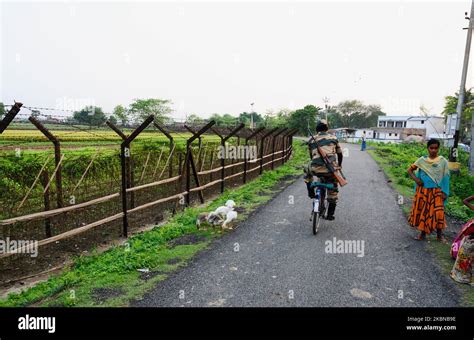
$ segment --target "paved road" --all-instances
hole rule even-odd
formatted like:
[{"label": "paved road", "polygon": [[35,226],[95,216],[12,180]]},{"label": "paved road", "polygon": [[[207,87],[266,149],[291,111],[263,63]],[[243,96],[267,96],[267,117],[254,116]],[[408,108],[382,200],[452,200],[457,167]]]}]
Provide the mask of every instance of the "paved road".
[{"label": "paved road", "polygon": [[[346,145],[349,149],[349,156],[344,161],[345,174],[350,184],[341,189],[336,221],[324,221],[318,236],[313,236],[309,219],[310,205],[302,179],[291,185],[232,232],[213,242],[209,249],[201,253],[185,268],[173,274],[134,305],[140,306],[322,306],[331,307],[354,306],[457,306],[460,300],[459,293],[447,276],[441,274],[431,254],[424,249],[425,245],[411,239],[415,234],[408,226],[396,199],[397,195],[387,184],[384,176],[377,165],[367,153],[359,151],[354,145]],[[338,240],[355,240],[364,241],[364,257],[359,257],[355,254],[331,254],[325,252],[326,241],[332,241],[334,237]],[[294,196],[294,205],[288,202]],[[234,251],[237,243],[240,251]]]}]

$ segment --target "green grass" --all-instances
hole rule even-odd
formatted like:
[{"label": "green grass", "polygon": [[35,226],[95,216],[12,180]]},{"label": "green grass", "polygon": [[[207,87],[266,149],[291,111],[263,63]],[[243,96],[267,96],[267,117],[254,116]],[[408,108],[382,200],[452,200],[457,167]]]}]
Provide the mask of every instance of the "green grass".
[{"label": "green grass", "polygon": [[[411,181],[405,173],[411,163],[422,154],[424,148],[417,145],[387,145],[371,144],[375,149],[367,150],[383,170],[387,177],[392,181],[392,185],[396,191],[406,198],[411,199],[414,194],[413,185]],[[451,180],[451,190],[452,196],[449,198],[447,206],[447,214],[462,220],[467,220],[474,217],[474,213],[462,204],[462,198],[473,194],[474,188],[469,183],[474,183],[473,176],[469,176],[465,167],[461,171],[461,175],[452,175]],[[427,246],[428,251],[435,255],[443,274],[448,276],[453,266],[454,262],[450,255],[450,244],[444,244],[436,241],[435,236],[428,236],[429,242]],[[469,285],[456,283],[463,293],[462,306],[474,306],[474,290]],[[405,203],[402,207],[403,212],[408,216],[410,212],[410,205]]]},{"label": "green grass", "polygon": [[[16,155],[15,150],[0,150],[0,200],[0,204],[5,208],[0,210],[0,219],[3,219],[25,214],[33,209],[40,209],[42,205],[43,186],[39,183],[33,187],[26,205],[20,210],[15,210],[34,182],[37,175],[49,157],[49,161],[45,169],[51,177],[55,167],[53,147],[49,145],[48,149],[21,149],[20,153]],[[121,169],[120,162],[120,145],[100,148],[84,145],[77,149],[62,149],[63,159],[61,164],[63,193],[67,198],[84,173],[88,169],[87,175],[75,195],[78,202],[84,199],[79,193],[84,186],[102,188],[95,192],[87,192],[97,197],[114,192],[112,186],[103,186],[102,183],[113,183],[120,176]],[[133,157],[136,185],[144,184],[153,180],[152,172],[153,168],[161,170],[167,162],[170,151],[168,142],[164,142],[157,138],[153,140],[146,139],[134,141],[131,148]],[[215,139],[209,140],[204,139],[203,144],[205,150],[203,154],[205,166],[209,167],[211,152],[216,152],[218,144]],[[176,139],[172,162],[176,174],[179,154],[184,154],[186,145],[184,139]],[[147,167],[143,182],[138,182],[146,162]],[[197,140],[192,146],[197,159]],[[57,189],[53,181],[51,188],[51,195]],[[149,164],[145,161],[149,158]]]},{"label": "green grass", "polygon": [[[407,197],[412,197],[414,193],[414,182],[409,176],[407,172],[408,167],[419,157],[427,154],[426,147],[423,145],[412,143],[394,144],[370,143],[374,150],[367,150],[383,169],[389,179],[391,180],[394,187],[398,192]],[[464,205],[461,200],[474,194],[474,176],[470,175],[467,166],[469,154],[460,150],[459,155],[460,161],[462,165],[460,174],[452,174],[450,182],[450,193],[447,204],[446,209],[447,214],[459,220],[468,220],[474,218],[474,212]],[[447,158],[448,149],[441,147],[440,154]]]},{"label": "green grass", "polygon": [[[156,283],[166,278],[167,274],[186,264],[189,259],[208,246],[212,239],[222,235],[216,230],[197,230],[195,226],[195,217],[199,212],[212,210],[221,205],[228,199],[233,199],[239,207],[245,208],[245,213],[239,215],[239,220],[244,219],[259,206],[271,199],[275,192],[274,187],[283,180],[292,181],[288,177],[302,174],[302,167],[307,157],[305,148],[295,141],[294,146],[294,155],[290,161],[272,171],[266,171],[258,178],[238,188],[226,191],[215,200],[202,207],[190,207],[173,217],[164,225],[130,237],[124,245],[115,246],[100,254],[95,251],[89,256],[82,256],[75,258],[72,265],[61,273],[50,277],[49,279],[19,293],[12,293],[5,299],[0,301],[0,307],[19,306],[127,306],[131,300],[140,298],[147,291],[154,287]],[[198,243],[173,246],[171,241],[183,235],[194,235],[200,238]],[[94,295],[97,289],[113,289],[120,293],[105,300],[97,299]],[[146,268],[159,274],[148,280],[140,279],[141,273],[136,270]]]}]

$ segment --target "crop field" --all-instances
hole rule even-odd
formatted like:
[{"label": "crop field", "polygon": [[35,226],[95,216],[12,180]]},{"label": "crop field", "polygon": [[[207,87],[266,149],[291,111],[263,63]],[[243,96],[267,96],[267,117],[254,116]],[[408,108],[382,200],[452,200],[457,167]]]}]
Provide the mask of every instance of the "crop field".
[{"label": "crop field", "polygon": [[[18,277],[30,272],[34,267],[36,271],[43,270],[99,245],[116,239],[123,233],[122,166],[120,147],[122,139],[109,128],[71,127],[48,125],[48,129],[60,142],[60,152],[55,154],[54,145],[39,130],[13,125],[0,135],[0,238],[35,240],[42,242],[40,255],[36,259],[19,254],[0,259],[0,268],[17,268],[8,277]],[[142,131],[130,145],[130,155],[125,159],[127,191],[125,197],[129,214],[128,227],[132,233],[147,225],[155,225],[187,206],[179,197],[184,192],[191,206],[219,194],[224,176],[226,189],[235,187],[259,177],[259,163],[255,161],[244,163],[240,158],[219,159],[220,137],[209,130],[194,140],[188,151],[187,142],[193,135],[188,132],[170,132],[174,144],[157,129],[150,127]],[[274,144],[265,139],[263,144],[254,137],[249,142],[250,146],[263,153],[265,160],[262,170],[280,166],[289,155],[289,139],[276,138]],[[244,135],[227,139],[227,145],[244,144]],[[122,130],[127,136],[133,130]],[[192,157],[192,161],[186,162],[187,157]],[[272,149],[278,153],[272,155]],[[222,164],[226,170],[221,171]]]},{"label": "crop field", "polygon": [[[52,134],[60,140],[63,159],[61,165],[66,198],[69,194],[86,198],[97,197],[107,191],[118,188],[117,180],[120,176],[120,145],[122,141],[116,133],[110,130],[96,129],[87,131],[69,130],[51,130]],[[41,210],[41,188],[37,187],[33,188],[26,203],[18,210],[18,203],[28,191],[38,173],[46,162],[44,170],[51,175],[55,170],[53,145],[39,130],[13,129],[7,129],[0,137],[0,172],[4,175],[0,179],[0,202],[4,208],[0,212],[0,219],[14,216],[20,214],[24,211]],[[143,184],[168,174],[162,172],[170,153],[169,142],[166,136],[155,130],[144,130],[134,141],[131,146],[133,154],[135,185]],[[214,135],[203,135],[200,165],[203,169],[210,164],[211,151],[215,153],[220,142],[219,136]],[[179,155],[183,153],[186,147],[186,140],[191,137],[192,133],[171,133],[175,144],[172,159],[168,160],[168,164],[177,163]],[[87,173],[77,188],[76,185],[87,169]],[[193,150],[197,151],[198,145],[197,139],[193,144]],[[126,134],[132,132],[124,130]],[[51,190],[55,189],[53,184]]]},{"label": "crop field", "polygon": [[[58,130],[50,130],[61,142],[62,145],[69,146],[92,146],[108,144],[113,145],[122,143],[120,137],[113,131],[109,129],[90,129],[85,127],[80,129],[67,130],[62,127]],[[27,148],[33,148],[52,146],[52,144],[39,130],[25,129],[7,129],[0,137],[0,150],[14,147]],[[167,137],[155,130],[149,129],[140,134],[135,141],[135,143],[168,143]],[[191,137],[191,133],[172,133],[172,136],[178,144],[180,142],[185,143],[187,139]],[[203,141],[213,141],[218,142],[219,138],[215,135],[203,135]],[[123,133],[128,134],[132,131],[124,129]]]}]

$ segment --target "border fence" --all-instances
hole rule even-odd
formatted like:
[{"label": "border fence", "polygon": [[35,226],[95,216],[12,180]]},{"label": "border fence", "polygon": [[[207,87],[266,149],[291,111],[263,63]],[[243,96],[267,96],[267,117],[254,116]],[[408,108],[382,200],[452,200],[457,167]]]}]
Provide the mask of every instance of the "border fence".
[{"label": "border fence", "polygon": [[[34,179],[15,210],[20,211],[33,197],[32,192],[41,187],[42,205],[38,206],[38,200],[34,200],[33,212],[13,216],[0,220],[0,228],[10,228],[1,232],[2,236],[27,238],[29,228],[41,229],[34,236],[38,240],[38,247],[52,245],[106,225],[112,226],[112,230],[120,229],[120,236],[128,237],[131,225],[138,226],[148,223],[154,223],[161,218],[164,210],[168,210],[173,214],[179,209],[198,203],[204,203],[206,199],[224,191],[226,187],[235,187],[259,176],[265,170],[271,170],[285,163],[292,154],[292,142],[296,129],[282,128],[264,129],[266,128],[248,129],[242,124],[232,128],[217,128],[213,119],[202,126],[184,126],[192,136],[186,139],[184,149],[179,149],[175,140],[174,132],[156,122],[151,115],[128,135],[108,120],[106,126],[114,132],[121,141],[119,158],[120,164],[120,172],[110,174],[112,178],[110,186],[103,182],[101,194],[90,198],[86,195],[80,200],[67,200],[91,177],[96,155],[92,156],[87,166],[76,178],[65,186],[63,172],[65,156],[61,149],[61,140],[49,130],[37,118],[29,117],[29,121],[52,143],[54,154],[48,156],[35,175]],[[163,145],[160,152],[153,150],[132,157],[133,141],[146,130],[148,134],[163,134],[167,140],[167,145]],[[227,146],[241,147],[244,152],[244,158],[230,157],[218,153],[224,151]],[[5,130],[14,117],[15,112],[9,112],[0,124],[1,132]],[[209,146],[202,142],[208,136],[216,137],[219,142]],[[0,259],[22,252],[20,248],[14,252],[5,252],[0,255]],[[249,158],[249,146],[255,148],[257,157]],[[11,108],[19,112],[21,104]],[[20,235],[15,235],[15,230],[21,230]],[[84,212],[91,212],[86,219]],[[92,187],[85,187],[84,191],[88,191]],[[94,239],[101,240],[101,234]],[[54,158],[54,165],[49,164]],[[165,160],[164,166],[158,167]]]}]

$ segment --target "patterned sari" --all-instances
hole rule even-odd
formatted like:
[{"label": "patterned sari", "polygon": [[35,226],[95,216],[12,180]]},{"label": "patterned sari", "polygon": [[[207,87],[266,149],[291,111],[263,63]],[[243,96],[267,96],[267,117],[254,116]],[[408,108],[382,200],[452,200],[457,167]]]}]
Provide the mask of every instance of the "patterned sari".
[{"label": "patterned sari", "polygon": [[449,196],[449,175],[448,162],[444,157],[440,156],[434,159],[425,156],[420,158],[410,167],[414,170],[418,170],[416,176],[422,180],[423,186],[416,185],[415,194],[409,218],[409,224],[413,227],[428,234],[437,229],[441,230],[446,228],[446,223],[444,209],[443,193]]},{"label": "patterned sari", "polygon": [[463,283],[469,283],[474,285],[472,274],[472,264],[474,261],[474,238],[470,238],[469,236],[465,236],[462,240],[457,257],[450,274],[451,278],[458,282]]}]

